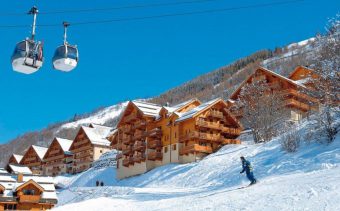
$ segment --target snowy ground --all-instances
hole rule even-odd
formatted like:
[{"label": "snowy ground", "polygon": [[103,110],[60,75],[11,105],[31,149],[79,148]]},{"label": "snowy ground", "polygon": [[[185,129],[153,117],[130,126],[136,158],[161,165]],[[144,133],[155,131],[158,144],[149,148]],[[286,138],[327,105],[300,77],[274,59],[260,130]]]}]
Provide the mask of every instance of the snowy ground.
[{"label": "snowy ground", "polygon": [[[115,169],[111,167],[98,169],[91,169],[79,175],[66,177],[58,177],[56,181],[65,187],[58,195],[60,201],[56,210],[275,210],[340,210],[340,171],[340,135],[333,144],[328,145],[314,144],[304,144],[297,153],[285,153],[280,147],[279,138],[265,144],[247,144],[226,146],[218,152],[207,157],[200,162],[181,165],[177,164],[167,165],[153,170],[143,175],[119,181],[115,179]],[[260,182],[254,186],[241,189],[249,183],[243,175],[238,174],[241,170],[239,158],[242,155],[249,159],[255,168],[254,173]],[[94,188],[96,179],[102,181],[108,186]]]}]

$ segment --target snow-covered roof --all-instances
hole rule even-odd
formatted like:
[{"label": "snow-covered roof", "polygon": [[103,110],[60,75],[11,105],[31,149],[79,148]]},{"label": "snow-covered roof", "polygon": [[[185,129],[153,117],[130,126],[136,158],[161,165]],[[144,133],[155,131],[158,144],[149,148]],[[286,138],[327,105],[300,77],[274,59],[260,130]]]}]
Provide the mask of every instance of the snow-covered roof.
[{"label": "snow-covered roof", "polygon": [[159,105],[145,102],[137,101],[132,101],[133,104],[145,115],[156,117],[158,116],[159,112],[160,111],[162,107]]},{"label": "snow-covered roof", "polygon": [[55,137],[57,138],[55,138],[56,140],[59,144],[63,150],[65,152],[69,151],[70,147],[71,146],[73,141],[72,140]]},{"label": "snow-covered roof", "polygon": [[9,164],[9,168],[11,169],[12,173],[16,174],[20,173],[25,174],[30,174],[31,176],[32,172],[27,166],[13,164]]},{"label": "snow-covered roof", "polygon": [[7,170],[3,169],[5,168],[0,168],[0,174],[7,174],[8,173]]},{"label": "snow-covered roof", "polygon": [[57,197],[53,178],[51,177],[39,176],[28,176],[24,175],[23,177],[23,181],[18,183],[17,179],[17,175],[11,174],[7,174],[5,175],[0,175],[0,185],[4,186],[6,190],[5,191],[2,197],[15,197],[14,193],[18,187],[19,187],[27,182],[31,181],[31,180],[38,184],[43,190],[42,197],[42,199],[49,200],[53,200],[52,203],[56,203]]},{"label": "snow-covered roof", "polygon": [[99,145],[103,145],[108,146],[110,145],[110,141],[106,139],[109,134],[110,134],[111,130],[107,129],[103,129],[102,127],[96,127],[92,128],[84,126],[82,126],[82,128],[92,144]]},{"label": "snow-covered roof", "polygon": [[212,100],[202,104],[194,108],[187,112],[181,113],[176,112],[176,113],[179,117],[176,121],[176,122],[180,122],[193,117],[195,115],[204,110],[208,107],[220,100],[222,99],[218,98],[213,100]]},{"label": "snow-covered roof", "polygon": [[16,159],[17,163],[21,163],[20,162],[23,157],[22,155],[14,154],[13,153],[13,157]]},{"label": "snow-covered roof", "polygon": [[167,110],[170,113],[174,112],[193,102],[198,100],[194,98],[195,99],[191,99],[175,105],[171,106],[163,106],[163,108]]},{"label": "snow-covered roof", "polygon": [[48,149],[49,148],[33,145],[32,146],[32,147],[41,160],[42,160],[46,153]]}]

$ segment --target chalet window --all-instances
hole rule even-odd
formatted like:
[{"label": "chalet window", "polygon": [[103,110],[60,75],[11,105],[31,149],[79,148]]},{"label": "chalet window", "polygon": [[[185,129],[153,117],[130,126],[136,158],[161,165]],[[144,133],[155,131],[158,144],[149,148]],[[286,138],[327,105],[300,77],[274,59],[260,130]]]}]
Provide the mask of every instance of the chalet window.
[{"label": "chalet window", "polygon": [[167,153],[168,151],[168,147],[164,147],[164,153]]},{"label": "chalet window", "polygon": [[0,195],[3,195],[4,191],[3,193],[3,190],[0,190]]},{"label": "chalet window", "polygon": [[103,150],[100,150],[100,153],[103,153]]},{"label": "chalet window", "polygon": [[28,190],[23,190],[24,195],[35,195],[34,192],[35,194],[35,190],[27,189]]},{"label": "chalet window", "polygon": [[175,143],[172,147],[172,150],[175,151],[176,149],[176,145]]},{"label": "chalet window", "polygon": [[177,138],[177,133],[175,131],[174,137]]}]

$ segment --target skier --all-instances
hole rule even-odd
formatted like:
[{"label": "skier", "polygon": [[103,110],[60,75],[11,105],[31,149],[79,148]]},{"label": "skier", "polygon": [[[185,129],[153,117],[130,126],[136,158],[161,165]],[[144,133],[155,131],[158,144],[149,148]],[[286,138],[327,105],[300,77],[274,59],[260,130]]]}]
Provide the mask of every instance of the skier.
[{"label": "skier", "polygon": [[240,158],[242,162],[242,168],[243,168],[241,172],[239,173],[241,174],[245,172],[246,172],[247,178],[251,181],[250,185],[252,185],[256,183],[257,181],[254,176],[253,173],[253,169],[250,162],[246,160],[242,155]]}]

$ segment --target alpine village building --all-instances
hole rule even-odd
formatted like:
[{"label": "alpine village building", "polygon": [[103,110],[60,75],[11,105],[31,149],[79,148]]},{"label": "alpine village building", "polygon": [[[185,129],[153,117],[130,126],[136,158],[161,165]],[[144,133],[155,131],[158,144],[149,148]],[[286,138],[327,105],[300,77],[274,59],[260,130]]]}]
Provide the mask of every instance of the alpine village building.
[{"label": "alpine village building", "polygon": [[113,132],[113,128],[92,124],[91,123],[89,127],[83,126],[80,128],[69,149],[73,155],[73,164],[72,173],[78,173],[84,171],[88,169],[92,166],[92,162],[98,159],[102,154],[111,150],[110,142],[107,138]]},{"label": "alpine village building", "polygon": [[65,139],[59,138],[54,138],[49,147],[43,159],[45,163],[44,162],[43,169],[43,174],[46,175],[51,176],[55,176],[59,174],[72,173],[73,163],[73,155],[69,150],[71,146],[72,142],[72,140]]},{"label": "alpine village building", "polygon": [[[4,169],[0,169],[0,211],[5,210],[45,210],[52,209],[57,202],[57,197],[53,179],[52,177],[35,176],[27,172],[27,167],[18,167],[15,174],[10,174]],[[24,168],[24,172],[19,171]]]},{"label": "alpine village building", "polygon": [[30,146],[23,156],[23,157],[20,162],[21,165],[24,165],[30,168],[34,175],[35,174],[41,175],[43,172],[43,163],[44,165],[43,159],[48,149],[44,147],[32,145],[33,146]]},{"label": "alpine village building", "polygon": [[[310,69],[300,66],[292,72],[289,78],[283,76],[267,69],[262,67],[257,68],[254,73],[247,78],[237,89],[233,92],[228,101],[228,105],[231,111],[238,119],[242,120],[243,113],[242,108],[235,108],[235,103],[239,98],[242,88],[247,84],[249,84],[255,81],[263,81],[268,84],[271,90],[281,94],[285,98],[284,102],[284,106],[288,109],[290,116],[290,120],[295,121],[299,121],[307,116],[309,111],[314,110],[318,110],[318,100],[307,94],[308,89],[312,89],[308,79],[311,77],[316,77]],[[305,89],[305,92],[301,91]]]},{"label": "alpine village building", "polygon": [[224,145],[229,144],[238,144],[241,142],[236,139],[240,134],[242,127],[239,122],[227,109],[228,105],[221,99],[216,99],[203,104],[199,101],[195,99],[171,107],[163,106],[144,102],[136,101],[129,102],[117,126],[117,132],[112,140],[112,146],[117,149],[121,149],[122,153],[117,156],[117,178],[120,179],[144,173],[156,167],[170,163],[186,163],[196,161],[207,155],[216,151]]}]

